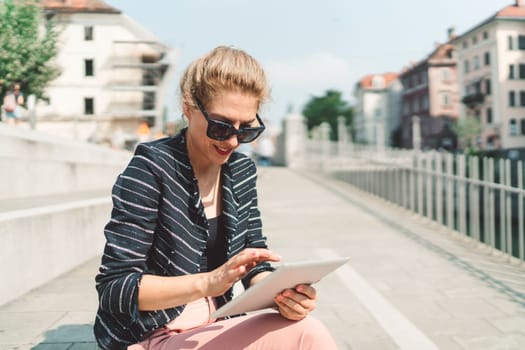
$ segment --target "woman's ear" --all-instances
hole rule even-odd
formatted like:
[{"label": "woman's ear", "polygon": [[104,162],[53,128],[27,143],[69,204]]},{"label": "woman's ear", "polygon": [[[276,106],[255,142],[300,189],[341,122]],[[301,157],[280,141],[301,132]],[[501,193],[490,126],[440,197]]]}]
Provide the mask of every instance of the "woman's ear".
[{"label": "woman's ear", "polygon": [[184,100],[182,104],[182,110],[185,117],[189,120],[191,115],[191,111],[192,109],[190,105]]}]

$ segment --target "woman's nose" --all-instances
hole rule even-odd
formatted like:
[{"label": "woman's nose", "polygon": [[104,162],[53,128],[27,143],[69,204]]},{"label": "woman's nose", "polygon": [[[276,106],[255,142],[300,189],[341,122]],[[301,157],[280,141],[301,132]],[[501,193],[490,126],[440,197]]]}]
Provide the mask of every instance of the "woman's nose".
[{"label": "woman's nose", "polygon": [[238,147],[239,143],[237,134],[234,134],[228,139],[224,141],[228,143],[229,148],[234,148]]}]

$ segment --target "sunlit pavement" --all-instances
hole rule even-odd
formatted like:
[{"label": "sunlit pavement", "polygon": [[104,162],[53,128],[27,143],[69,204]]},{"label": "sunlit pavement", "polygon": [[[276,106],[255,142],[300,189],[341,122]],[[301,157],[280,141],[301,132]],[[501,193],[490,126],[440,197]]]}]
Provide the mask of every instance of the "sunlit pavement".
[{"label": "sunlit pavement", "polygon": [[[515,262],[509,263],[505,257],[467,239],[460,237],[416,216],[354,189],[346,184],[321,175],[274,167],[263,167],[259,173],[259,202],[270,247],[288,261],[334,256],[349,256],[350,262],[317,284],[319,298],[318,307],[314,314],[326,324],[342,349],[525,349],[525,265]],[[93,280],[100,258],[95,258],[84,265],[0,308],[0,349],[96,349],[91,329],[97,303]]]}]

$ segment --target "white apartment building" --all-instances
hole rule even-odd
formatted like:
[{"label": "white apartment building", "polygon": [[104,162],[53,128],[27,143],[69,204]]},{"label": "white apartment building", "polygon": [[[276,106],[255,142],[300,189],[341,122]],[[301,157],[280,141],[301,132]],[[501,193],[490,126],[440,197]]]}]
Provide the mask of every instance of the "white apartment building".
[{"label": "white apartment building", "polygon": [[355,100],[354,111],[354,119],[353,123],[355,134],[355,143],[373,144],[382,147],[391,145],[392,133],[399,127],[400,121],[400,103],[402,87],[397,73],[386,73],[384,74],[378,74],[368,75],[362,78],[356,85],[354,91]]},{"label": "white apartment building", "polygon": [[480,122],[482,131],[475,143],[482,149],[525,147],[525,7],[521,0],[516,0],[514,4],[506,7],[457,38],[453,42],[455,49],[458,67],[458,76],[459,92],[462,103],[460,107],[460,118],[464,116],[475,116]]},{"label": "white apartment building", "polygon": [[50,99],[48,103],[39,103],[36,108],[36,128],[61,136],[101,143],[108,143],[118,147],[126,146],[131,148],[135,142],[149,138],[163,131],[165,126],[165,118],[164,113],[167,89],[173,72],[174,51],[129,17],[100,0],[44,0],[43,5],[46,17],[54,19],[60,32],[59,51],[56,63],[61,70],[60,76],[52,82],[46,92]]}]

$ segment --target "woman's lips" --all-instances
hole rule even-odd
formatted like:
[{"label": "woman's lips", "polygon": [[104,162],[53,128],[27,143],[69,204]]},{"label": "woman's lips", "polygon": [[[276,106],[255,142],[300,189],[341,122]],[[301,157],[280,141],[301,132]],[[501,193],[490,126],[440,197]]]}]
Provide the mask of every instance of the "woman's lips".
[{"label": "woman's lips", "polygon": [[226,156],[230,154],[232,151],[232,149],[230,149],[219,147],[215,145],[216,146],[214,146],[218,154],[222,156]]}]

